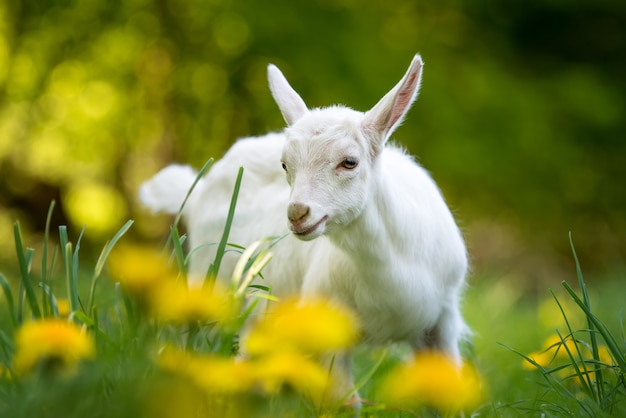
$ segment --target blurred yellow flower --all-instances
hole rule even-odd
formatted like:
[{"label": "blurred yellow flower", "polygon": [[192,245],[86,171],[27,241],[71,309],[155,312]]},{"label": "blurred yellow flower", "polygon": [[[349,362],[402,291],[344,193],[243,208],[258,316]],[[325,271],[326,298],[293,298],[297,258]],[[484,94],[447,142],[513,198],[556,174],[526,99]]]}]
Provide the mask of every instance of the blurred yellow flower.
[{"label": "blurred yellow flower", "polygon": [[[556,362],[555,367],[559,366],[557,373],[563,379],[575,377],[574,381],[580,384],[580,378],[576,375],[569,352],[574,359],[576,364],[580,364],[582,356],[582,361],[586,362],[594,358],[593,354],[588,346],[581,342],[574,341],[571,337],[566,337],[563,341],[559,335],[554,335],[545,340],[542,350],[527,355],[540,366],[546,368],[552,363]],[[609,366],[615,365],[613,359],[607,346],[600,344],[598,347],[598,358],[599,362]],[[588,364],[587,367],[578,366],[583,374],[587,373],[592,379],[595,379],[595,366]],[[524,359],[523,367],[528,370],[536,370],[536,366]]]},{"label": "blurred yellow flower", "polygon": [[249,363],[242,361],[238,361],[231,357],[204,356],[195,358],[190,364],[189,374],[193,376],[194,381],[200,387],[210,392],[217,393],[224,393],[228,394],[245,392],[251,389],[254,379],[254,373]]},{"label": "blurred yellow flower", "polygon": [[[568,338],[565,339],[565,347],[559,335],[553,335],[545,340],[541,350],[528,354],[529,357],[539,365],[546,368],[554,359],[569,359],[568,350],[573,353],[576,353],[575,343],[572,339]],[[525,360],[523,361],[523,367],[528,370],[534,370],[535,366],[531,363]]]},{"label": "blurred yellow flower", "polygon": [[599,361],[604,364],[612,366],[612,365],[616,365],[611,354],[607,346],[605,345],[599,345],[598,347],[598,351]]},{"label": "blurred yellow flower", "polygon": [[180,323],[185,323],[193,321],[226,321],[235,315],[235,304],[233,296],[216,283],[213,289],[201,288],[190,288],[181,281],[168,280],[153,290],[150,301],[150,305],[153,312],[159,319],[169,322]]},{"label": "blurred yellow flower", "polygon": [[177,275],[161,252],[151,248],[127,245],[118,247],[108,256],[108,267],[110,275],[114,280],[119,282],[124,289],[130,293],[135,295],[142,296],[151,291],[165,279],[175,278]]},{"label": "blurred yellow flower", "polygon": [[384,378],[379,387],[379,395],[382,400],[396,406],[413,407],[428,406],[436,409],[444,413],[455,413],[477,407],[483,396],[482,384],[477,372],[471,365],[465,364],[460,367],[451,359],[442,354],[433,352],[417,353],[411,362],[397,366]]},{"label": "blurred yellow flower", "polygon": [[260,389],[268,395],[276,395],[280,389],[286,386],[316,401],[321,400],[327,387],[329,376],[320,364],[312,359],[298,353],[275,353],[252,360],[223,357],[212,355],[197,355],[171,347],[167,347],[161,351],[157,359],[157,363],[162,369],[189,379],[197,387],[212,395],[233,395],[249,393],[255,389]]},{"label": "blurred yellow flower", "polygon": [[17,331],[15,339],[16,349],[14,360],[14,366],[17,373],[23,375],[33,371],[35,367],[43,362],[49,362],[55,366],[59,365],[66,370],[72,370],[81,360],[93,358],[95,354],[95,346],[93,340],[77,326],[64,320],[56,319],[46,319],[24,323]]},{"label": "blurred yellow flower", "polygon": [[58,313],[61,318],[66,318],[71,314],[69,300],[64,298],[60,298],[56,300],[57,308]]},{"label": "blurred yellow flower", "polygon": [[189,378],[198,387],[212,394],[231,394],[242,393],[250,390],[254,383],[255,375],[251,365],[244,361],[237,361],[231,357],[220,357],[212,355],[196,355],[173,348],[166,348],[160,354],[157,361],[161,368]]},{"label": "blurred yellow flower", "polygon": [[172,267],[162,253],[150,248],[134,246],[123,246],[109,255],[109,270],[113,279],[118,281],[125,290],[139,300],[143,308],[163,321],[177,323],[186,323],[192,321],[224,321],[234,315],[235,304],[232,295],[217,283],[213,289],[201,288],[191,288],[183,281],[178,279],[178,274]]},{"label": "blurred yellow flower", "polygon": [[356,317],[347,309],[335,303],[319,299],[312,299],[302,300],[295,299],[278,302],[273,309],[254,325],[244,342],[247,352],[253,355],[281,351],[299,351],[307,353],[318,353],[336,350],[348,347],[355,343],[358,337],[358,327]]},{"label": "blurred yellow flower", "polygon": [[316,402],[321,401],[329,383],[329,373],[317,362],[310,358],[303,355],[291,352],[280,352],[259,358],[255,368],[256,373],[256,377],[265,391],[270,394],[275,394],[282,386],[286,385],[292,388],[301,394],[308,396]]}]

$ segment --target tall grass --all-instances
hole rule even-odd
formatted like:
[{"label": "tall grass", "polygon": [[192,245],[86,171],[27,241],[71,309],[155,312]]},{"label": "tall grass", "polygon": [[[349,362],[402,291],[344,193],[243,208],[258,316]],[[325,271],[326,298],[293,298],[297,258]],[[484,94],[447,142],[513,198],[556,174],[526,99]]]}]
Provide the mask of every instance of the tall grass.
[{"label": "tall grass", "polygon": [[570,243],[576,267],[576,272],[580,295],[565,280],[561,283],[567,294],[584,315],[587,327],[582,329],[574,329],[570,317],[576,312],[568,312],[562,300],[551,290],[550,292],[562,316],[565,326],[564,330],[555,329],[555,334],[543,351],[530,354],[525,354],[510,348],[540,372],[545,381],[545,390],[539,398],[525,401],[533,405],[529,408],[535,411],[539,410],[543,416],[579,416],[600,417],[626,416],[626,359],[624,355],[624,337],[620,343],[603,321],[598,318],[593,309],[580,263],[570,234]]}]

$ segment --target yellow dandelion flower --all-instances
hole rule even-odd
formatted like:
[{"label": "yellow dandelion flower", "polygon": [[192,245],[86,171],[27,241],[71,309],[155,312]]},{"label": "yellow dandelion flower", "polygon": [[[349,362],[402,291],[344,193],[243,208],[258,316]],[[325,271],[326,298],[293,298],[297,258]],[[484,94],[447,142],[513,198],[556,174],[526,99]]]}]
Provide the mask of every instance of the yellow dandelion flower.
[{"label": "yellow dandelion flower", "polygon": [[234,394],[246,392],[251,389],[254,383],[255,375],[251,365],[244,361],[237,361],[231,357],[220,357],[212,355],[195,355],[172,348],[167,348],[159,355],[158,363],[161,368],[189,378],[198,387],[212,394]]},{"label": "yellow dandelion flower", "polygon": [[321,401],[326,389],[328,385],[329,375],[327,371],[323,369],[321,365],[310,358],[296,353],[280,352],[260,358],[256,366],[256,376],[264,390],[270,394],[275,394],[282,386],[286,385],[294,389],[300,393],[309,396],[315,401]]},{"label": "yellow dandelion flower", "polygon": [[598,347],[598,351],[599,361],[603,363],[603,364],[610,365],[610,366],[615,365],[612,355],[610,351],[606,345],[599,345]]},{"label": "yellow dandelion flower", "polygon": [[250,364],[244,361],[238,361],[231,357],[205,356],[201,357],[196,357],[190,364],[191,367],[187,373],[193,377],[193,381],[200,387],[212,393],[229,394],[233,394],[245,392],[251,389],[254,381],[254,374]]},{"label": "yellow dandelion flower", "polygon": [[152,292],[150,303],[151,307],[156,316],[162,320],[177,323],[186,323],[192,321],[226,321],[232,318],[235,312],[235,304],[232,296],[217,283],[213,289],[201,288],[190,288],[181,281],[170,280],[163,283]]},{"label": "yellow dandelion flower", "polygon": [[119,246],[108,256],[108,264],[109,272],[112,278],[120,283],[125,290],[135,295],[144,295],[162,282],[164,278],[169,278],[176,277],[176,273],[169,264],[160,251],[150,248],[135,246]]},{"label": "yellow dandelion flower", "polygon": [[358,337],[357,321],[354,315],[347,309],[337,304],[320,299],[309,299],[307,300],[288,300],[277,303],[275,309],[262,318],[253,328],[244,342],[246,351],[251,354],[259,354],[284,350],[290,350],[303,351],[307,353],[318,353],[345,348],[355,343]]},{"label": "yellow dandelion flower", "polygon": [[[536,351],[526,355],[535,362],[542,367],[546,367],[550,364],[554,357],[554,353],[547,351]],[[522,364],[522,367],[527,370],[536,370],[536,366],[525,359]]]},{"label": "yellow dandelion flower", "polygon": [[383,380],[379,388],[379,395],[381,399],[393,405],[409,407],[429,406],[447,414],[470,409],[478,405],[482,397],[482,385],[476,370],[468,364],[459,367],[448,357],[438,353],[430,352],[416,355],[411,363],[400,365],[391,371]]},{"label": "yellow dandelion flower", "polygon": [[[528,357],[544,368],[549,366],[554,360],[570,359],[568,351],[574,355],[577,356],[576,342],[570,338],[567,338],[563,341],[559,335],[552,335],[544,341],[542,350],[528,354]],[[534,370],[535,366],[531,363],[525,360],[523,361],[523,367],[528,370]],[[579,349],[587,351],[582,345],[579,345]]]},{"label": "yellow dandelion flower", "polygon": [[68,370],[72,370],[81,360],[93,358],[95,354],[95,348],[93,340],[78,327],[72,323],[58,319],[45,319],[40,321],[27,322],[18,329],[15,337],[16,351],[14,362],[16,372],[21,375],[31,372],[37,365],[48,361],[55,365],[59,365]]},{"label": "yellow dandelion flower", "polygon": [[56,300],[57,308],[58,313],[61,318],[66,318],[71,314],[69,300],[64,298],[60,298]]}]

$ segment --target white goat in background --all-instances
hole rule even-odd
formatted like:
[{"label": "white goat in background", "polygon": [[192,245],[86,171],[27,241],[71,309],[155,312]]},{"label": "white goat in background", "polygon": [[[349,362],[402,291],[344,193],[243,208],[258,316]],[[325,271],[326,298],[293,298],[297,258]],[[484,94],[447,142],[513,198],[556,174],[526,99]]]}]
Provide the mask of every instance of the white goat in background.
[{"label": "white goat in background", "polygon": [[[343,106],[309,109],[276,66],[268,66],[269,87],[288,126],[283,132],[239,140],[199,183],[188,201],[183,215],[188,228],[190,248],[199,248],[192,256],[190,268],[192,275],[203,279],[217,247],[205,244],[217,242],[222,234],[238,169],[243,166],[245,170],[229,241],[244,246],[264,237],[284,235],[290,229],[292,233],[273,248],[273,259],[264,269],[265,282],[275,295],[319,295],[339,301],[353,310],[360,320],[365,342],[407,341],[416,349],[441,350],[460,362],[459,341],[467,330],[460,311],[460,299],[468,266],[465,246],[459,230],[438,188],[427,172],[402,150],[388,143],[388,139],[401,122],[417,95],[423,66],[420,56],[416,54],[404,78],[369,111],[362,113]],[[141,199],[154,211],[176,212],[197,174],[186,166],[169,166],[142,186]],[[230,277],[237,255],[227,254],[222,263],[222,277]],[[347,353],[335,366],[351,367]]]}]

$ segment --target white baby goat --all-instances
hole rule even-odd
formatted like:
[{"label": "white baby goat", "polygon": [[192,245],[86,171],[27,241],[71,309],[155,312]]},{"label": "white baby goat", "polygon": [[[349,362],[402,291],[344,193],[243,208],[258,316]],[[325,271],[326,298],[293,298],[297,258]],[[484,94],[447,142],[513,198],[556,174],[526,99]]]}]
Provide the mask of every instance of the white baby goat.
[{"label": "white baby goat", "polygon": [[[269,65],[268,75],[271,92],[288,126],[283,132],[239,140],[200,182],[187,203],[184,215],[189,231],[190,248],[199,248],[193,255],[190,268],[196,277],[203,278],[215,253],[215,245],[205,245],[219,241],[223,229],[237,172],[241,165],[245,170],[229,241],[245,246],[263,237],[283,235],[289,229],[293,233],[273,248],[274,259],[264,268],[265,284],[271,286],[273,294],[280,296],[292,294],[321,295],[335,299],[353,309],[361,321],[364,340],[370,342],[408,341],[415,349],[441,350],[460,362],[459,341],[467,330],[460,311],[460,299],[468,264],[463,239],[438,188],[427,172],[402,150],[387,142],[417,96],[423,64],[418,54],[399,83],[365,114],[340,105],[310,111],[276,66]],[[142,201],[155,211],[176,212],[196,176],[192,168],[170,165],[141,187]],[[223,260],[221,276],[229,277],[237,257],[232,254]],[[348,355],[335,364],[350,368]]]}]

